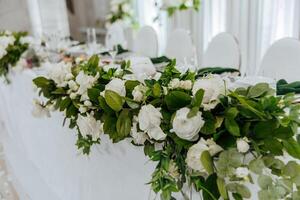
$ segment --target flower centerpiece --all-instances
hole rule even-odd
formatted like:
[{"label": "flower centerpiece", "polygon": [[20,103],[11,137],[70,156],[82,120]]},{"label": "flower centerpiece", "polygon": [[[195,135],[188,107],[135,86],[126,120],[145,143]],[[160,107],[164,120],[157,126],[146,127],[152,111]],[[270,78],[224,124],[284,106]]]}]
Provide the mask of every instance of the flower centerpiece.
[{"label": "flower centerpiece", "polygon": [[7,76],[9,72],[12,67],[17,68],[17,67],[22,68],[30,68],[35,66],[39,66],[40,62],[40,58],[38,55],[37,49],[35,49],[35,46],[39,46],[41,44],[36,44],[35,40],[29,36],[28,37],[26,32],[13,32],[5,31],[0,33],[0,76],[4,76],[7,82],[9,82]]},{"label": "flower centerpiece", "polygon": [[[272,199],[299,199],[300,175],[300,147],[297,131],[300,121],[299,114],[300,106],[294,103],[294,95],[277,96],[267,83],[262,83],[246,88],[228,89],[226,80],[220,76],[209,74],[203,77],[196,72],[187,71],[183,74],[177,70],[175,60],[171,61],[161,74],[153,70],[137,70],[135,64],[125,60],[121,65],[105,67],[98,56],[93,56],[88,60],[74,64],[68,63],[59,63],[52,67],[48,77],[37,77],[33,81],[47,101],[37,103],[38,114],[49,116],[49,110],[57,110],[64,112],[65,116],[70,122],[69,127],[76,129],[78,138],[76,145],[85,154],[89,154],[92,145],[99,145],[102,134],[107,134],[114,143],[127,139],[131,141],[133,145],[141,146],[150,160],[157,163],[156,168],[149,183],[155,193],[159,193],[162,200],[173,200],[175,193],[182,193],[184,198],[189,199],[183,188],[187,186],[200,193],[205,200],[230,199],[254,199],[257,193],[259,200]],[[252,184],[258,185],[259,189],[253,193],[248,187]],[[289,155],[295,159],[287,162],[282,156]],[[138,68],[152,69],[151,63],[144,66],[139,65]]]},{"label": "flower centerpiece", "polygon": [[133,24],[134,22],[132,6],[132,4],[131,0],[112,0],[110,4],[111,8],[110,12],[107,17],[107,26],[119,21],[123,22],[126,24]]},{"label": "flower centerpiece", "polygon": [[168,15],[171,16],[177,11],[179,10],[180,11],[189,9],[193,9],[197,11],[199,10],[200,4],[200,0],[163,0],[162,3],[162,9],[167,11]]}]

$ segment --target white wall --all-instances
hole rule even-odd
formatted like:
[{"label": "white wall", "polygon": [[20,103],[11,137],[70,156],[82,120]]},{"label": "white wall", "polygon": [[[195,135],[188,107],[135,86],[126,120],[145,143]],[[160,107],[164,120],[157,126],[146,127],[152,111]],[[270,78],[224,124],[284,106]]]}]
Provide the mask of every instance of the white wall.
[{"label": "white wall", "polygon": [[5,29],[15,31],[30,31],[30,23],[27,6],[26,0],[0,0],[0,30],[4,30]]}]

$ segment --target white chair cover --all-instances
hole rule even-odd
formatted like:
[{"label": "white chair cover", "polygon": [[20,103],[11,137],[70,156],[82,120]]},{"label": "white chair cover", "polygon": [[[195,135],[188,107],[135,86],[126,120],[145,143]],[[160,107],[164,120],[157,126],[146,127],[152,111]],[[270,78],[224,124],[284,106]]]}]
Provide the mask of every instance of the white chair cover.
[{"label": "white chair cover", "polygon": [[126,27],[124,31],[126,41],[127,45],[127,49],[131,51],[135,50],[134,49],[134,36],[135,30],[134,32],[133,28],[130,27]]},{"label": "white chair cover", "polygon": [[177,62],[180,63],[186,64],[186,62],[191,63],[195,57],[195,50],[193,45],[192,40],[189,34],[186,30],[181,29],[177,29],[169,35],[169,36],[166,47],[166,51],[165,53],[167,57],[172,58],[176,58]]},{"label": "white chair cover", "polygon": [[124,25],[120,22],[115,22],[108,28],[105,40],[106,47],[109,49],[113,49],[113,47],[120,44],[122,47],[127,48],[127,43],[125,33]]},{"label": "white chair cover", "polygon": [[224,32],[219,34],[213,38],[208,47],[205,53],[204,53],[202,66],[205,67],[228,67],[238,69],[240,68],[240,51],[238,43],[236,39],[231,34],[227,33]]},{"label": "white chair cover", "polygon": [[296,81],[300,80],[300,41],[292,38],[284,38],[274,43],[267,51],[262,60],[259,71],[259,75],[266,76],[278,80],[283,78],[289,81]]},{"label": "white chair cover", "polygon": [[148,26],[144,26],[138,33],[134,43],[134,51],[138,54],[142,56],[155,57],[157,56],[158,52],[158,38],[156,32],[152,27]]}]

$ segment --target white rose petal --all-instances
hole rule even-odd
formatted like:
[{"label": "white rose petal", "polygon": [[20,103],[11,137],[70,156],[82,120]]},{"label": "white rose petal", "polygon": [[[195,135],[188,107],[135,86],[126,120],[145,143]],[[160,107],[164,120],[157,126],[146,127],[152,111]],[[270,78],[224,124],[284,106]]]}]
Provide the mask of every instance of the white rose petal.
[{"label": "white rose petal", "polygon": [[66,79],[67,74],[71,73],[72,64],[70,63],[61,62],[59,63],[53,64],[49,63],[45,63],[45,68],[47,68],[49,69],[49,73],[48,74],[49,78],[53,80],[58,86],[59,87],[63,87],[67,86],[68,82]]},{"label": "white rose petal", "polygon": [[134,100],[138,102],[140,102],[144,100],[145,93],[146,93],[148,88],[146,86],[142,85],[137,85],[134,89],[132,93],[133,97],[133,101]]},{"label": "white rose petal", "polygon": [[135,77],[135,79],[143,83],[145,79],[152,79],[157,73],[155,68],[153,64],[149,58],[145,57],[134,57],[130,59],[132,71]]},{"label": "white rose petal", "polygon": [[240,153],[246,153],[248,151],[250,147],[248,143],[249,143],[249,140],[245,137],[243,138],[239,138],[237,141],[237,148]]},{"label": "white rose petal", "polygon": [[194,96],[199,89],[203,89],[205,90],[202,104],[204,108],[204,110],[210,110],[216,107],[216,106],[219,102],[218,98],[222,93],[224,96],[225,92],[225,84],[223,80],[220,76],[215,75],[211,76],[199,79],[195,81],[192,91]]},{"label": "white rose petal", "polygon": [[87,112],[87,108],[84,106],[80,106],[79,108],[79,112],[82,113],[82,114]]},{"label": "white rose petal", "polygon": [[191,147],[189,149],[187,155],[186,162],[189,167],[194,170],[200,171],[201,172],[205,172],[205,170],[203,165],[201,161],[201,156],[204,151],[208,151],[209,152],[211,156],[213,156],[223,150],[223,149],[212,140],[209,140],[205,141],[202,137],[199,142]]},{"label": "white rose petal", "polygon": [[125,97],[126,95],[125,81],[122,80],[118,78],[116,78],[112,79],[105,87],[105,90],[110,90],[115,92],[119,94],[120,96]]},{"label": "white rose petal", "polygon": [[160,127],[161,119],[162,119],[162,115],[158,109],[153,106],[154,105],[149,104],[142,107],[138,115],[139,128],[147,133],[151,139],[160,140],[161,140],[165,139],[166,135],[162,130]]},{"label": "white rose petal", "polygon": [[249,169],[245,167],[238,167],[235,172],[236,176],[240,178],[244,178],[248,177],[249,173]]},{"label": "white rose petal", "polygon": [[138,145],[141,145],[145,143],[145,142],[148,138],[147,134],[143,132],[138,131],[137,128],[137,122],[133,122],[133,124],[131,130],[131,135],[133,139],[133,142]]},{"label": "white rose petal", "polygon": [[76,93],[81,96],[80,100],[82,101],[89,100],[89,98],[87,94],[88,89],[92,88],[98,79],[99,78],[99,74],[98,73],[95,77],[88,75],[84,74],[83,70],[82,72],[81,70],[80,72],[76,77],[76,82],[79,86],[78,91]]},{"label": "white rose petal", "polygon": [[174,132],[179,137],[185,140],[193,141],[198,139],[198,134],[200,130],[203,126],[205,122],[202,118],[202,114],[199,110],[196,115],[190,118],[186,117],[190,111],[190,109],[186,107],[182,108],[176,112],[172,125],[173,125],[173,129],[170,131]]},{"label": "white rose petal", "polygon": [[88,135],[92,136],[93,140],[95,140],[99,139],[101,134],[103,134],[103,124],[99,121],[94,118],[91,114],[87,114],[87,116],[83,116],[79,115],[77,120],[77,124],[80,131],[81,135],[85,137]]}]

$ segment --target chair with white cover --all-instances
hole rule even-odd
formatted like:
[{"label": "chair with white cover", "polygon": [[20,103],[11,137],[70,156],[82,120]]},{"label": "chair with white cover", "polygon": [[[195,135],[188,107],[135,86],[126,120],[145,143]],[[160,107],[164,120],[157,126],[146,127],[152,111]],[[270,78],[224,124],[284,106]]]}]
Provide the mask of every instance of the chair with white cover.
[{"label": "chair with white cover", "polygon": [[185,30],[181,29],[177,29],[170,34],[168,39],[167,42],[166,49],[165,53],[167,57],[172,58],[176,58],[177,62],[180,63],[184,64],[191,61],[195,58],[195,48],[194,48],[190,34]]},{"label": "chair with white cover", "polygon": [[238,43],[235,37],[232,35],[228,33],[223,32],[214,37],[210,43],[209,44],[207,49],[204,54],[203,59],[202,66],[205,67],[225,67],[239,69],[240,67],[241,62],[240,57],[240,51]]},{"label": "chair with white cover", "polygon": [[293,38],[285,38],[275,42],[267,51],[262,60],[259,71],[259,75],[268,77],[273,78],[276,80],[285,79],[289,82],[296,81],[300,80],[300,41]]},{"label": "chair with white cover", "polygon": [[119,45],[123,45],[121,46],[125,48],[127,47],[127,43],[125,34],[125,30],[123,24],[119,22],[115,22],[108,28],[105,40],[106,47],[109,49],[113,49],[114,46]]},{"label": "chair with white cover", "polygon": [[138,54],[142,56],[153,57],[157,57],[158,51],[158,37],[156,31],[150,26],[143,26],[145,27],[141,28],[136,37],[134,43],[134,51]]}]

